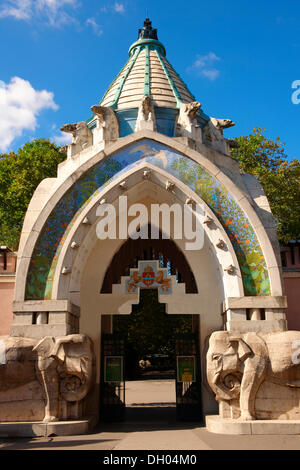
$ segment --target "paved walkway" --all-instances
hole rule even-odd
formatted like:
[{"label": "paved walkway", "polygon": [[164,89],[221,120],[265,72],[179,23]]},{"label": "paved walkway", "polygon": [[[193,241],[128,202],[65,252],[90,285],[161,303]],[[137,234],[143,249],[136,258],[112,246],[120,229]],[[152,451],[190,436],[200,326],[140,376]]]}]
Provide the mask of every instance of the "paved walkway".
[{"label": "paved walkway", "polygon": [[209,433],[205,428],[193,427],[186,427],[178,425],[170,428],[151,423],[143,426],[125,424],[119,425],[108,425],[102,428],[98,427],[91,433],[87,435],[62,437],[36,438],[0,439],[0,450],[103,450],[115,451],[130,450],[243,450],[300,450],[300,436],[232,436]]},{"label": "paved walkway", "polygon": [[79,436],[63,436],[44,438],[32,438],[0,439],[0,450],[114,450],[118,451],[135,450],[260,450],[300,450],[300,436],[230,436],[210,433],[204,427],[200,427],[195,423],[184,423],[176,422],[175,415],[175,386],[173,381],[148,381],[127,382],[126,387],[127,421],[120,423],[99,424],[90,434]]}]

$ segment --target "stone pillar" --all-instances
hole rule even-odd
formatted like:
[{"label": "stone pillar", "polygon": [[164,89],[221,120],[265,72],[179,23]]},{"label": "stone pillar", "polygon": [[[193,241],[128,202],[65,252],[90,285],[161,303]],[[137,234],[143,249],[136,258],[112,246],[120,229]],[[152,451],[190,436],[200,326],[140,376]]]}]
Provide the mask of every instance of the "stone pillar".
[{"label": "stone pillar", "polygon": [[254,321],[257,320],[261,320],[261,312],[259,308],[254,308],[256,309],[249,309],[249,312],[250,320]]},{"label": "stone pillar", "polygon": [[40,338],[44,336],[51,336],[55,337],[78,333],[79,329],[80,308],[68,301],[64,300],[44,300],[42,301],[34,301],[14,302],[13,306],[14,316],[13,323],[11,327],[11,336],[18,336],[34,338]]},{"label": "stone pillar", "polygon": [[46,312],[37,312],[36,315],[36,324],[40,325],[49,323],[48,322],[48,313]]}]

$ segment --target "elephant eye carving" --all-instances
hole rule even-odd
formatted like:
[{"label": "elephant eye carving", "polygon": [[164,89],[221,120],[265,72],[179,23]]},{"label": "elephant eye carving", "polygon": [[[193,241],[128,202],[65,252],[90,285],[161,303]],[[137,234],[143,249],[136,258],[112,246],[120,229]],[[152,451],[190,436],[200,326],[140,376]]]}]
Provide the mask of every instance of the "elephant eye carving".
[{"label": "elephant eye carving", "polygon": [[216,361],[220,359],[221,356],[218,354],[214,354],[212,357],[212,359]]}]

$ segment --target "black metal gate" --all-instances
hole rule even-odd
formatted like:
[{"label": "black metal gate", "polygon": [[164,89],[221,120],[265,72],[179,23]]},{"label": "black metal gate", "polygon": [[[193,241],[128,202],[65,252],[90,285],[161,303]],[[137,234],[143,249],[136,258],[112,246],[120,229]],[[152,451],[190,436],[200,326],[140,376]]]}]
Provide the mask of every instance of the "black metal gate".
[{"label": "black metal gate", "polygon": [[[193,421],[202,422],[203,418],[201,394],[201,374],[198,333],[190,333],[176,335],[175,343],[176,361],[176,375],[175,379],[176,387],[176,418],[180,421]],[[116,422],[125,420],[125,342],[124,338],[115,334],[102,334],[101,375],[100,410],[100,420],[107,422]]]},{"label": "black metal gate", "polygon": [[125,342],[123,338],[115,334],[103,334],[102,337],[101,347],[102,351],[101,358],[101,379],[100,402],[100,420],[107,422],[114,422],[123,421],[125,416],[125,382],[124,378],[125,350]]},{"label": "black metal gate", "polygon": [[201,392],[201,372],[199,346],[198,333],[179,334],[176,337],[176,343],[175,347],[176,355],[176,410],[177,420],[184,421],[195,421],[202,422],[203,418]]}]

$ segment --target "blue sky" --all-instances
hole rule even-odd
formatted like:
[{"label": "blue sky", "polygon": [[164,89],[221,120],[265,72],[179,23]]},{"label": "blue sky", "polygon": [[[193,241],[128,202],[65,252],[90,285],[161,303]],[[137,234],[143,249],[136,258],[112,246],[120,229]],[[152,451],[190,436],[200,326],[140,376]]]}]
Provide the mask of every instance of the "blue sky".
[{"label": "blue sky", "polygon": [[[285,144],[289,158],[300,158],[300,91],[300,36],[300,2],[292,0],[280,1],[217,0],[213,2],[145,0],[67,0],[0,0],[0,151],[16,150],[27,141],[37,137],[45,137],[62,144],[65,138],[59,129],[63,124],[87,119],[90,115],[90,106],[99,102],[108,87],[127,60],[129,47],[137,38],[138,28],[142,27],[148,6],[151,20],[167,50],[167,58],[202,105],[203,111],[216,118],[231,118],[237,125],[225,131],[227,138],[249,134],[254,126],[261,126],[269,138],[279,137]],[[292,83],[298,80],[297,89],[292,89]],[[292,102],[292,92],[297,100]]]}]

